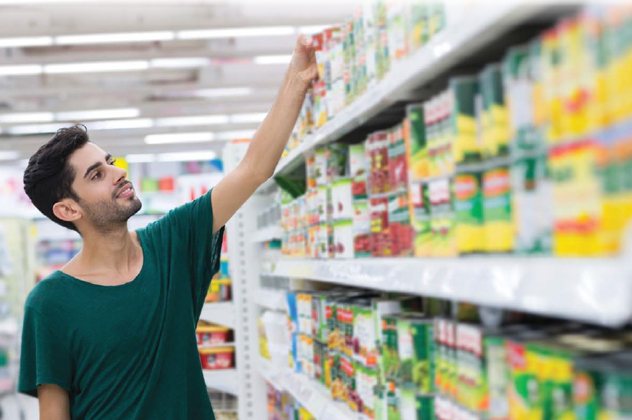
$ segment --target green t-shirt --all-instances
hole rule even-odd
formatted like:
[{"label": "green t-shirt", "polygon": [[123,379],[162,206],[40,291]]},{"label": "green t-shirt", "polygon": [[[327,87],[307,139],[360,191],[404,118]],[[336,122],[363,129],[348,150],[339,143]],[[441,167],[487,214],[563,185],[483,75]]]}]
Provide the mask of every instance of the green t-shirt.
[{"label": "green t-shirt", "polygon": [[223,228],[214,235],[210,192],[198,199],[171,211],[161,219],[137,231],[144,259],[141,271],[133,281],[119,286],[101,286],[82,281],[58,271],[42,281],[33,290],[26,301],[18,391],[35,396],[40,384],[56,384],[70,392],[71,419],[94,420],[101,419],[152,420],[165,419],[210,420],[214,417],[203,376],[197,345],[195,330],[212,277],[219,269]]}]

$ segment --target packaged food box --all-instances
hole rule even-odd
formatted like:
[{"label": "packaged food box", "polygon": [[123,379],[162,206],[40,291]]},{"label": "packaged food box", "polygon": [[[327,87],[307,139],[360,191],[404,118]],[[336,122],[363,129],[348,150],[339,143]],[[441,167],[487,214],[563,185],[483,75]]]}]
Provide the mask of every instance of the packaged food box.
[{"label": "packaged food box", "polygon": [[345,176],[345,172],[347,167],[348,151],[348,146],[344,144],[333,143],[326,146],[327,148],[327,185],[331,185],[333,181],[341,177]]},{"label": "packaged food box", "polygon": [[507,109],[504,102],[504,97],[502,75],[500,64],[488,64],[480,75],[479,80],[483,104],[482,125],[483,151],[484,157],[489,158],[501,156],[505,156],[509,154],[509,130]]},{"label": "packaged food box", "polygon": [[411,182],[424,180],[429,177],[429,163],[424,108],[424,104],[409,104],[406,109],[406,114],[404,135],[409,165],[409,176]]},{"label": "packaged food box", "polygon": [[486,364],[486,355],[484,349],[484,336],[482,327],[478,325],[466,323],[458,323],[456,327],[457,371],[457,392],[459,404],[471,411],[477,413],[486,413],[489,409],[489,393]]},{"label": "packaged food box", "polygon": [[367,257],[371,256],[372,249],[371,234],[371,220],[368,200],[354,200],[353,205],[353,232],[354,254],[355,258]]},{"label": "packaged food box", "polygon": [[367,162],[367,157],[364,143],[351,145],[348,152],[349,156],[349,176],[351,177],[352,187],[352,194],[354,199],[360,199],[367,198],[367,181],[368,177]]},{"label": "packaged food box", "polygon": [[205,348],[199,349],[201,364],[203,369],[212,370],[229,369],[234,368],[234,347],[217,347],[215,348]]},{"label": "packaged food box", "polygon": [[388,162],[389,166],[388,172],[390,177],[389,184],[392,191],[406,190],[408,183],[408,163],[406,151],[406,145],[404,137],[404,124],[399,124],[389,130]]},{"label": "packaged food box", "polygon": [[481,145],[478,140],[476,105],[476,99],[479,92],[479,83],[476,77],[456,77],[449,80],[449,91],[453,98],[451,103],[453,107],[451,111],[451,132],[454,137],[453,144],[453,149],[454,159],[457,165],[465,163],[477,162],[481,160]]},{"label": "packaged food box", "polygon": [[409,192],[409,209],[411,222],[414,232],[414,255],[417,257],[428,257],[432,255],[432,248],[433,242],[432,238],[430,205],[428,193],[428,188],[426,183],[416,182],[411,182]]},{"label": "packaged food box", "polygon": [[321,147],[314,150],[314,158],[313,162],[314,166],[313,173],[314,180],[317,187],[323,186],[327,186],[327,173],[328,153],[328,149],[325,147]]},{"label": "packaged food box", "polygon": [[366,145],[367,158],[369,165],[369,190],[371,194],[381,194],[390,191],[389,178],[388,143],[388,131],[379,131],[369,135]]},{"label": "packaged food box", "polygon": [[357,386],[355,372],[355,363],[353,359],[345,354],[340,355],[340,372],[343,391],[343,398],[344,400],[352,411],[357,412],[358,410],[358,401]]},{"label": "packaged food box", "polygon": [[210,345],[214,345],[228,343],[231,338],[231,329],[223,327],[214,325],[201,325],[196,328],[197,341],[199,346]]},{"label": "packaged food box", "polygon": [[457,173],[454,178],[454,209],[456,221],[455,236],[456,236],[457,248],[459,253],[468,253],[483,252],[486,250],[485,243],[485,228],[483,211],[482,182],[482,173],[479,171]]},{"label": "packaged food box", "polygon": [[354,258],[354,250],[355,244],[354,244],[353,221],[352,219],[346,219],[344,220],[336,220],[333,225],[334,235],[334,242],[335,258],[345,259]]},{"label": "packaged food box", "polygon": [[366,419],[375,419],[376,415],[375,414],[375,392],[378,385],[378,373],[376,367],[366,367],[356,362],[356,377],[355,381],[356,385],[357,403],[358,412],[363,414]]},{"label": "packaged food box", "polygon": [[390,196],[388,206],[388,222],[390,237],[390,241],[392,249],[391,256],[412,256],[414,252],[414,236],[413,229],[410,218],[409,200],[409,196],[408,192],[401,192]]},{"label": "packaged food box", "polygon": [[496,168],[488,170],[483,173],[483,211],[485,223],[485,247],[488,252],[508,252],[513,250],[514,246],[515,231],[511,203],[512,205],[512,196],[509,166],[501,166]]},{"label": "packaged food box", "polygon": [[326,342],[323,342],[317,339],[313,339],[313,353],[314,357],[313,361],[314,367],[314,379],[323,384],[325,384],[325,366],[327,362],[328,355]]},{"label": "packaged food box", "polygon": [[447,178],[432,179],[428,184],[428,193],[430,204],[430,225],[432,233],[432,245],[431,247],[433,256],[442,257],[456,256],[458,252],[456,244],[455,225],[451,188],[451,180]]},{"label": "packaged food box", "polygon": [[392,255],[392,248],[388,220],[388,197],[382,197],[380,198],[371,198],[369,201],[369,208],[371,223],[371,248],[372,256],[377,257],[387,257]]},{"label": "packaged food box", "polygon": [[353,215],[353,209],[352,186],[352,182],[350,178],[343,177],[332,182],[332,200],[333,210],[332,214],[333,220],[352,219]]},{"label": "packaged food box", "polygon": [[434,344],[433,321],[422,314],[407,313],[395,316],[397,323],[397,346],[400,369],[397,381],[401,387],[414,389],[418,394],[429,394],[433,392],[433,372]]}]

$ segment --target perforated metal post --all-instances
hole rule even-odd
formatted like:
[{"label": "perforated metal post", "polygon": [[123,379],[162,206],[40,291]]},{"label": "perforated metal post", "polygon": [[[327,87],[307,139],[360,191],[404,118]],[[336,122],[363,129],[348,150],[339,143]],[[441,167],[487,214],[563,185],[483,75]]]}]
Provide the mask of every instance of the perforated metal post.
[{"label": "perforated metal post", "polygon": [[[243,205],[228,223],[227,230],[229,268],[232,281],[233,299],[236,319],[235,325],[236,363],[239,393],[238,404],[238,414],[240,420],[254,420],[266,418],[266,395],[263,381],[256,372],[257,357],[259,350],[257,328],[258,310],[255,302],[259,269],[259,250],[256,244],[251,241],[252,234],[256,231],[256,212],[260,205],[261,198],[255,195]],[[247,148],[247,144],[242,143],[232,144],[225,146],[223,159],[226,173],[235,168],[243,156]]]}]

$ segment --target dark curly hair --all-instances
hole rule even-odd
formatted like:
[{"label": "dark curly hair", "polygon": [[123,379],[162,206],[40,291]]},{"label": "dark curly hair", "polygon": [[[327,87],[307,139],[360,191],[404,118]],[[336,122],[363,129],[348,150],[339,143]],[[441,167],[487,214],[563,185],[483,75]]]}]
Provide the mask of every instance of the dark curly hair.
[{"label": "dark curly hair", "polygon": [[74,169],[68,161],[72,153],[84,146],[90,140],[85,125],[80,124],[58,130],[52,139],[42,146],[38,150],[29,160],[28,165],[24,173],[24,190],[39,211],[51,220],[60,225],[78,232],[76,226],[71,222],[64,221],[56,217],[53,212],[54,204],[66,198],[72,198],[79,202],[79,198],[71,186],[76,174]]}]

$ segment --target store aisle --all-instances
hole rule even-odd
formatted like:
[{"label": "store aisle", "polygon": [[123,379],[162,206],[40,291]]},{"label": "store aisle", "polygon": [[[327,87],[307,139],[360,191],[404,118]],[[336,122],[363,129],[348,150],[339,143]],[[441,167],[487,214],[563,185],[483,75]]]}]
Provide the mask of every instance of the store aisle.
[{"label": "store aisle", "polygon": [[[37,399],[22,395],[16,396],[9,396],[0,400],[0,407],[2,408],[3,414],[2,420],[37,420],[39,419],[38,404]],[[23,410],[25,417],[21,419],[19,415],[20,411],[20,407]]]}]

